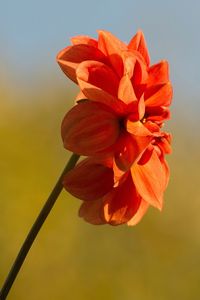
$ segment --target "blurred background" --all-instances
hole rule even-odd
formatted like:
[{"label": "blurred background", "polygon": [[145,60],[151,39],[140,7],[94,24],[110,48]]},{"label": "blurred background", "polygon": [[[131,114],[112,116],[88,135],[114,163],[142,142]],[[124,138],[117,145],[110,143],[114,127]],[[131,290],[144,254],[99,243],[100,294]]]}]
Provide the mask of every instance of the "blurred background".
[{"label": "blurred background", "polygon": [[60,136],[60,123],[67,110],[72,106],[77,89],[64,75],[55,62],[55,57],[58,51],[69,44],[69,38],[80,33],[96,37],[96,29],[104,29],[110,31],[124,41],[128,41],[140,27],[144,31],[153,63],[166,58],[170,64],[170,74],[174,89],[174,98],[172,110],[172,119],[167,126],[168,130],[173,132],[173,155],[168,159],[171,169],[171,180],[165,196],[165,206],[162,214],[152,208],[136,227],[119,226],[119,227],[89,225],[77,216],[80,201],[63,192],[35,242],[8,298],[12,300],[63,300],[68,299],[81,300],[100,299],[125,300],[166,300],[170,299],[193,300],[200,300],[200,186],[199,179],[200,145],[199,132],[200,90],[199,77],[200,61],[200,40],[199,36],[200,20],[200,1],[155,1],[134,0],[68,1],[32,0],[4,1],[0,0],[0,53],[0,177],[0,285],[2,284],[17,252],[29,229],[68,159],[68,154],[63,148]]}]

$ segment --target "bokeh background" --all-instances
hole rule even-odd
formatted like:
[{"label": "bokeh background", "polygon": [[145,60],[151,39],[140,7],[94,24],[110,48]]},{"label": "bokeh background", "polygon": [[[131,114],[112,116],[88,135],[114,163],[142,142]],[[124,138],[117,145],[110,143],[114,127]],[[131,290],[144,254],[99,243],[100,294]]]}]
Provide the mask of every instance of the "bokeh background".
[{"label": "bokeh background", "polygon": [[171,180],[165,196],[165,206],[162,214],[152,208],[138,226],[130,228],[126,226],[113,227],[88,225],[76,216],[80,201],[63,192],[40,233],[13,287],[8,299],[13,300],[63,300],[67,299],[82,300],[108,300],[166,300],[170,299],[193,300],[200,300],[200,189],[199,174],[200,152],[199,126],[200,96],[200,40],[199,36],[200,20],[200,2],[179,0],[159,1],[130,0],[72,1],[30,0],[6,1],[0,0],[0,132],[0,285],[1,285],[22,242],[70,155],[63,149],[60,134],[60,123],[65,113],[72,105],[77,89],[64,75],[56,65],[55,56],[59,50],[69,44],[69,38],[78,34],[96,36],[96,29],[107,29],[127,42],[139,27],[144,31],[153,63],[165,58],[169,60],[171,77],[174,88],[174,100],[172,110],[172,119],[167,127],[173,134],[173,155],[168,159],[171,169]]}]

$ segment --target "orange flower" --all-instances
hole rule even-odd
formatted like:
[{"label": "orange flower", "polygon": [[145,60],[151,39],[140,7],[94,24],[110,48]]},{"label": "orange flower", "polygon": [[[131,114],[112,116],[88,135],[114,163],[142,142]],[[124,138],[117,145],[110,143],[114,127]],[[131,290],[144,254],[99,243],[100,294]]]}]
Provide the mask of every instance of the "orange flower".
[{"label": "orange flower", "polygon": [[143,34],[140,30],[127,45],[106,31],[99,31],[98,41],[84,36],[79,36],[72,39],[73,46],[69,46],[60,52],[57,57],[58,62],[62,69],[68,77],[78,84],[81,90],[77,98],[77,104],[66,115],[62,123],[61,132],[65,148],[78,154],[90,157],[81,162],[65,176],[63,184],[70,193],[84,201],[80,209],[80,215],[87,221],[94,224],[101,224],[108,223],[114,225],[125,223],[132,225],[138,223],[150,205],[161,210],[163,203],[163,193],[168,183],[169,171],[164,155],[170,152],[170,135],[161,131],[164,120],[169,118],[169,107],[172,96],[172,90],[168,74],[168,65],[166,60],[150,67],[150,60]]},{"label": "orange flower", "polygon": [[[141,161],[135,162],[127,172],[123,172],[110,160],[99,160],[91,157],[84,160],[78,164],[75,168],[65,175],[63,183],[65,188],[74,196],[83,200],[83,203],[80,208],[79,215],[92,224],[104,224],[119,225],[125,223],[129,225],[136,225],[141,219],[148,209],[149,204],[161,210],[163,203],[163,193],[167,185],[169,177],[169,170],[166,162],[164,159],[164,148],[160,149],[159,142],[154,147],[147,161]],[[164,143],[168,143],[167,139],[163,137]]]},{"label": "orange flower", "polygon": [[132,225],[138,223],[150,205],[151,205],[161,210],[163,203],[163,194],[168,182],[169,174],[169,170],[163,155],[171,152],[170,143],[170,135],[160,131],[160,127],[155,123],[148,121],[144,124],[139,121],[130,121],[128,116],[119,116],[108,106],[87,100],[80,102],[72,109],[68,112],[63,121],[62,128],[62,134],[65,147],[77,153],[85,155],[90,157],[84,160],[66,175],[63,183],[65,188],[74,196],[85,201],[80,208],[80,215],[87,221],[93,224],[101,224],[108,223],[114,225],[125,223]]},{"label": "orange flower", "polygon": [[140,120],[143,116],[146,120],[150,120],[161,124],[163,120],[169,118],[169,107],[172,97],[172,88],[169,80],[168,67],[167,61],[162,61],[154,65],[150,66],[150,60],[143,33],[140,31],[133,37],[128,45],[122,42],[109,32],[103,31],[99,31],[98,41],[86,36],[78,36],[71,39],[73,45],[69,46],[58,53],[57,60],[61,68],[70,79],[79,84],[81,91],[76,100],[85,98],[102,103],[112,107],[119,113],[123,110],[125,104],[132,106],[136,106],[137,102],[140,101]]}]

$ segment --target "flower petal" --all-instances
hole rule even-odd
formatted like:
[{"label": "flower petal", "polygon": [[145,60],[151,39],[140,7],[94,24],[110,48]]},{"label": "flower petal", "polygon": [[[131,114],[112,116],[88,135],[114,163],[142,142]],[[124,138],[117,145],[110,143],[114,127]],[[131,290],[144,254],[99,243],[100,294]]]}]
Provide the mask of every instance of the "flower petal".
[{"label": "flower petal", "polygon": [[59,52],[56,59],[62,70],[68,77],[76,83],[77,83],[76,74],[76,69],[79,64],[83,61],[88,60],[94,60],[102,62],[106,62],[108,60],[105,56],[99,49],[94,47],[87,44],[81,44],[77,45],[71,46],[65,48]]},{"label": "flower petal", "polygon": [[104,224],[106,223],[104,219],[103,212],[103,203],[102,199],[97,199],[99,200],[91,201],[84,201],[80,207],[79,212],[79,217],[82,217],[85,221],[94,225],[99,225]]},{"label": "flower petal", "polygon": [[115,159],[113,159],[112,170],[113,168],[114,178],[114,187],[116,187],[121,184],[122,184],[123,181],[125,181],[128,174],[128,172],[123,171],[120,169],[118,167],[115,161]]},{"label": "flower petal", "polygon": [[170,119],[170,112],[168,107],[162,106],[154,106],[156,107],[151,106],[147,106],[146,108],[145,115],[145,119],[146,117],[147,121],[151,121],[161,123],[165,120]]},{"label": "flower petal", "polygon": [[135,122],[128,119],[126,122],[126,130],[130,133],[136,136],[152,137],[152,133],[141,123],[143,122],[137,121]]},{"label": "flower petal", "polygon": [[118,168],[123,171],[128,171],[133,164],[145,150],[148,146],[152,139],[148,137],[144,137],[134,136],[128,133],[124,133],[120,135],[120,136],[117,143],[115,153],[115,162]]},{"label": "flower petal", "polygon": [[126,44],[125,44],[109,32],[101,30],[98,31],[99,35],[98,44],[98,48],[108,57],[112,66],[115,71],[119,76],[120,78],[123,74],[123,61],[121,55],[122,57],[122,50],[126,50],[127,48]]},{"label": "flower petal", "polygon": [[163,193],[165,188],[166,182],[166,178],[164,170],[161,162],[155,150],[154,150],[150,158],[147,163],[143,165],[136,164],[135,163],[131,169],[131,174],[137,190],[141,197],[150,204],[155,207],[161,210],[162,209],[163,199]]},{"label": "flower petal", "polygon": [[143,94],[140,99],[132,102],[127,105],[127,111],[129,114],[129,120],[135,122],[143,119],[145,112],[145,104]]},{"label": "flower petal", "polygon": [[104,197],[104,216],[106,221],[112,225],[117,225],[121,224],[126,223],[130,220],[137,211],[140,205],[141,201],[141,197],[138,195],[133,182],[130,173],[129,175],[126,179],[122,184],[116,187],[109,193]]},{"label": "flower petal", "polygon": [[125,50],[127,51],[122,51],[122,55],[124,66],[124,75],[127,74],[132,81],[132,82],[134,86],[141,84],[146,84],[147,80],[149,75],[147,71],[147,66],[143,59],[143,58],[140,53],[134,50],[133,51]]},{"label": "flower petal", "polygon": [[137,163],[140,165],[143,165],[147,163],[151,157],[151,156],[153,152],[154,148],[152,144],[150,144],[146,149]]},{"label": "flower petal", "polygon": [[118,94],[118,98],[124,102],[124,103],[128,104],[134,102],[132,101],[137,101],[137,97],[136,96],[133,88],[132,83],[128,75],[129,74],[125,74],[121,79],[119,83]]},{"label": "flower petal", "polygon": [[169,71],[168,62],[163,60],[163,61],[160,62],[156,64],[151,66],[149,69],[149,74],[147,83],[147,87],[155,85],[158,85],[167,83],[169,80]]},{"label": "flower petal", "polygon": [[83,101],[85,102],[80,102],[69,111],[66,115],[62,123],[61,129],[61,133],[64,145],[65,148],[73,152],[78,154],[87,156],[96,154],[100,151],[105,149],[115,143],[118,137],[119,133],[119,126],[117,117],[109,111],[105,107],[98,103],[87,101]]},{"label": "flower petal", "polygon": [[145,105],[149,107],[162,106],[169,106],[171,103],[173,91],[172,92],[172,87],[170,82],[167,83],[163,85],[151,88],[146,89],[144,96],[145,100]]},{"label": "flower petal", "polygon": [[75,45],[82,44],[86,44],[92,46],[96,48],[98,47],[98,43],[95,39],[88,37],[90,36],[81,35],[77,35],[79,36],[72,37],[71,40],[72,44]]},{"label": "flower petal", "polygon": [[163,133],[162,136],[156,139],[156,145],[161,149],[163,154],[170,154],[172,152],[171,145],[171,141],[172,137],[171,134],[167,133]]},{"label": "flower petal", "polygon": [[141,53],[141,54],[146,62],[147,66],[148,65],[150,64],[150,60],[146,43],[143,32],[141,30],[136,33],[136,34],[131,40],[128,46],[128,49],[131,50],[136,50]]},{"label": "flower petal", "polygon": [[92,101],[103,103],[110,107],[114,111],[118,114],[123,114],[126,109],[126,104],[121,101],[122,100],[117,99],[118,81],[113,72],[109,67],[103,64],[93,61],[85,61],[79,65],[76,72],[77,76],[78,83],[81,89],[85,96]]},{"label": "flower petal", "polygon": [[89,201],[97,200],[102,197],[106,194],[112,189],[114,182],[113,177],[113,173],[112,169],[105,166],[100,162],[99,162],[94,159],[89,158],[85,159],[76,165],[74,169],[71,170],[64,176],[63,183],[64,186],[67,191],[74,196],[82,200]]},{"label": "flower petal", "polygon": [[85,61],[80,64],[76,72],[78,80],[81,80],[89,83],[99,88],[100,88],[113,96],[117,97],[119,81],[118,77],[116,75],[111,68],[103,63],[96,61]]},{"label": "flower petal", "polygon": [[147,210],[149,207],[149,203],[148,203],[142,199],[139,207],[136,213],[135,214],[127,223],[128,226],[133,226],[139,223],[142,218],[147,211]]}]

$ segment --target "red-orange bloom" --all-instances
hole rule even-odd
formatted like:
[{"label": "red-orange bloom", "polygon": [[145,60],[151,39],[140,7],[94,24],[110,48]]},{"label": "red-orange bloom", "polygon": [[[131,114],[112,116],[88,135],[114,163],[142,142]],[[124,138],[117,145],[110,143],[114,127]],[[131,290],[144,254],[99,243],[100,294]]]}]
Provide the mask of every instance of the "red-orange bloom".
[{"label": "red-orange bloom", "polygon": [[125,44],[109,33],[104,31],[99,31],[98,41],[84,36],[79,36],[72,39],[73,46],[69,46],[60,52],[57,57],[59,64],[67,76],[79,85],[81,91],[77,98],[77,104],[66,115],[62,123],[62,136],[65,148],[78,154],[88,156],[88,158],[80,163],[64,177],[64,187],[71,193],[84,201],[80,209],[80,216],[84,217],[86,221],[95,224],[109,223],[115,225],[126,223],[133,225],[140,221],[150,204],[161,210],[163,202],[163,193],[167,185],[169,174],[169,170],[163,155],[170,152],[170,135],[161,131],[163,121],[169,117],[169,107],[172,96],[172,90],[168,74],[168,65],[166,60],[150,67],[150,61],[144,37],[141,31],[136,34],[128,45]]},{"label": "red-orange bloom", "polygon": [[146,149],[143,153],[140,159],[135,160],[131,167],[126,171],[122,171],[111,158],[104,159],[100,158],[90,157],[82,161],[72,170],[65,175],[63,183],[66,189],[74,196],[84,201],[80,208],[79,215],[92,224],[103,224],[108,223],[112,225],[117,225],[125,223],[129,225],[134,225],[138,223],[149,207],[151,205],[161,210],[163,205],[163,193],[168,183],[169,177],[169,169],[163,155],[170,152],[170,136],[164,133],[162,137],[157,137]]},{"label": "red-orange bloom", "polygon": [[119,113],[124,109],[124,103],[131,107],[131,111],[136,110],[136,104],[140,103],[140,120],[143,116],[147,120],[152,120],[160,124],[164,120],[169,118],[169,107],[172,97],[172,88],[169,80],[168,65],[167,61],[162,61],[151,66],[148,51],[143,33],[140,31],[132,38],[129,44],[123,43],[110,33],[105,31],[99,31],[98,41],[86,36],[78,36],[71,39],[73,45],[69,46],[58,53],[57,60],[61,68],[70,79],[79,84],[81,91],[76,100],[85,98],[102,103],[110,106]]}]

